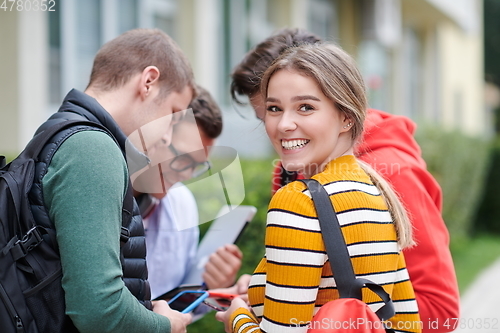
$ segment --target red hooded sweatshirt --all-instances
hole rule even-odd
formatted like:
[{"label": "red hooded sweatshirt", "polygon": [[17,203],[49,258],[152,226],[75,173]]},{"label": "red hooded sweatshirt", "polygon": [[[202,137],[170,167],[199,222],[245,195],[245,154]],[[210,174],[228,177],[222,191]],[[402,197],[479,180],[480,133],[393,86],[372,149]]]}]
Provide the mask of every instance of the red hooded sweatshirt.
[{"label": "red hooded sweatshirt", "polygon": [[[404,251],[407,268],[415,292],[423,327],[422,332],[452,332],[459,317],[459,294],[453,262],[449,249],[449,234],[441,215],[442,203],[442,194],[440,186],[426,168],[426,164],[421,155],[421,150],[413,136],[417,125],[407,117],[390,114],[369,108],[362,139],[355,149],[356,156],[369,164],[387,180],[398,194],[408,212],[414,228],[413,235],[417,245]],[[280,175],[281,164],[274,171],[273,190],[277,190],[279,182],[276,178]]]}]

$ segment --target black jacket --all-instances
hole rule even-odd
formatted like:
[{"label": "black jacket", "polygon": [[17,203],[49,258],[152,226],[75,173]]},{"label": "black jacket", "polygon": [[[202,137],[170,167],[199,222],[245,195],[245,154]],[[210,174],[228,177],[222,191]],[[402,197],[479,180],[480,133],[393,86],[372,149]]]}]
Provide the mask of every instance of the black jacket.
[{"label": "black jacket", "polygon": [[[133,208],[131,213],[124,204],[123,213],[121,258],[124,282],[126,286],[139,301],[149,309],[152,309],[150,289],[147,279],[146,252],[146,245],[142,220],[138,206],[132,194],[132,189],[129,181],[128,190],[125,200],[129,199],[129,206]],[[101,124],[109,131],[121,149],[125,158],[125,146],[129,144],[125,135],[112,118],[95,99],[73,88],[66,96],[60,109],[41,125],[37,133],[58,122],[71,119],[87,120]],[[97,130],[91,127],[79,126],[57,133],[41,152],[37,163],[35,179],[30,194],[30,202],[35,219],[37,223],[47,228],[54,228],[44,204],[43,193],[41,189],[42,179],[46,173],[52,158],[58,147],[69,137],[75,133],[84,130]],[[127,153],[130,160],[130,152],[134,151],[136,156],[132,157],[138,164],[138,168],[142,168],[150,161],[137,150],[128,148]]]}]

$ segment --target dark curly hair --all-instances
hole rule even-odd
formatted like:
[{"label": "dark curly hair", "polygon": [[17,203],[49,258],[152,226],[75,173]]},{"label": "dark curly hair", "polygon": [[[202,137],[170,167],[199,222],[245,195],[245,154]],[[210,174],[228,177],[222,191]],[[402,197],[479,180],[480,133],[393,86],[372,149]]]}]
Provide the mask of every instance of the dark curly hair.
[{"label": "dark curly hair", "polygon": [[231,75],[232,80],[230,90],[232,98],[239,104],[244,104],[238,99],[237,95],[241,95],[252,96],[259,92],[262,75],[265,71],[281,53],[290,47],[297,46],[303,44],[313,44],[323,40],[321,38],[305,30],[296,28],[283,28],[278,31],[257,45],[245,55],[243,59],[234,69]]},{"label": "dark curly hair", "polygon": [[191,102],[189,106],[192,110],[197,124],[206,134],[209,137],[213,139],[217,138],[221,134],[223,126],[221,110],[209,92],[201,86],[197,85],[196,88],[198,94]]}]

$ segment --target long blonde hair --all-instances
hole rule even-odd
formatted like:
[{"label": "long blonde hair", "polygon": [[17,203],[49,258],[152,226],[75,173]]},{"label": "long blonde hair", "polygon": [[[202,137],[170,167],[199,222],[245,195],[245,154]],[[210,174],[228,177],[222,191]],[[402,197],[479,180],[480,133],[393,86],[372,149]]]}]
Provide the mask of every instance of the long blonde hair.
[{"label": "long blonde hair", "polygon": [[[364,81],[352,57],[339,47],[333,44],[321,42],[323,43],[305,44],[290,48],[283,52],[263,74],[261,82],[261,94],[266,97],[269,81],[273,74],[282,69],[292,70],[315,80],[325,96],[332,100],[339,111],[352,121],[352,125],[350,129],[353,144],[359,140],[363,131],[363,124],[366,117],[367,101]],[[389,183],[370,166],[363,162],[358,160],[360,165],[381,193],[391,214],[396,228],[399,245],[403,248],[414,245],[412,237],[412,228],[410,220],[403,205]]]},{"label": "long blonde hair", "polygon": [[374,185],[378,188],[382,195],[390,212],[395,225],[398,238],[398,242],[401,248],[407,248],[415,245],[412,234],[413,234],[412,226],[407,211],[399,198],[399,197],[390,184],[375,170],[366,162],[358,160],[358,162],[363,170],[367,173]]}]

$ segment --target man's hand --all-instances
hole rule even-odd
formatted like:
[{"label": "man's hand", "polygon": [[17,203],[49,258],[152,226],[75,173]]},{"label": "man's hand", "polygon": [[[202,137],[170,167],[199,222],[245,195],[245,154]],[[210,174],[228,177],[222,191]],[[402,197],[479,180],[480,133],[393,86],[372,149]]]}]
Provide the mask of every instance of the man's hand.
[{"label": "man's hand", "polygon": [[242,274],[238,280],[235,285],[236,287],[236,294],[243,295],[248,293],[248,289],[250,282],[252,276],[248,274]]},{"label": "man's hand", "polygon": [[239,248],[233,244],[226,244],[225,246],[220,248],[210,256],[209,260],[205,266],[205,271],[203,274],[203,278],[206,284],[209,289],[222,288],[230,287],[234,284],[238,270],[240,269],[243,255]]},{"label": "man's hand", "polygon": [[246,302],[249,307],[250,305],[248,299],[248,293],[247,295],[248,290],[249,282],[250,284],[251,275],[247,274],[243,274],[233,286],[226,288],[210,289],[209,292],[228,294],[239,295],[239,298]]},{"label": "man's hand", "polygon": [[180,312],[171,309],[166,301],[161,300],[161,301],[152,301],[153,307],[153,312],[160,314],[169,318],[171,326],[171,333],[187,333],[187,325],[191,323],[192,319],[192,314],[184,314]]}]

